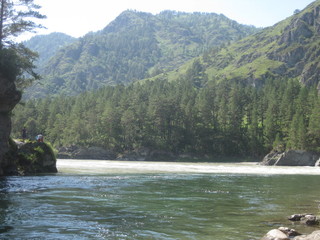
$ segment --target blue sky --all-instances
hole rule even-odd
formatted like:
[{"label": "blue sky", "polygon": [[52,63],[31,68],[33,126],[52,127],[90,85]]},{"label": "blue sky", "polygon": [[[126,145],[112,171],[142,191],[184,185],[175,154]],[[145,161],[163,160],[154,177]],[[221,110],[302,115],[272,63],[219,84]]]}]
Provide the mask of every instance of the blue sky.
[{"label": "blue sky", "polygon": [[62,32],[75,37],[80,37],[91,31],[96,31],[100,30],[113,20],[123,11],[129,9],[147,12],[155,14],[165,10],[172,10],[188,12],[208,12],[221,13],[228,17],[240,23],[260,27],[264,27],[271,26],[280,21],[292,15],[295,9],[301,10],[314,0],[158,0],[154,1],[142,0],[118,0],[114,1],[108,0],[92,0],[88,1],[82,0],[36,0],[35,2],[42,6],[41,12],[47,16],[47,19],[42,22],[48,29],[42,30],[37,34],[46,34],[52,32]]}]

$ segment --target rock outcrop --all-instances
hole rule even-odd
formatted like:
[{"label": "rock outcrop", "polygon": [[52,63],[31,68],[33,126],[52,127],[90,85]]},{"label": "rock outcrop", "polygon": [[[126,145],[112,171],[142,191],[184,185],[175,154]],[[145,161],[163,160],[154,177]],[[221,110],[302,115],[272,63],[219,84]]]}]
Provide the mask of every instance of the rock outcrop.
[{"label": "rock outcrop", "polygon": [[288,150],[290,151],[283,152],[279,152],[273,151],[265,156],[261,163],[259,164],[263,165],[267,165],[288,166],[315,166],[320,157],[320,154],[306,151],[294,150]]},{"label": "rock outcrop", "polygon": [[23,145],[17,150],[16,162],[15,162],[17,170],[20,175],[29,175],[45,173],[57,173],[56,162],[56,158],[54,153],[50,146],[45,143],[41,142],[31,142]]},{"label": "rock outcrop", "polygon": [[[313,42],[320,36],[320,4],[315,2],[303,11],[293,16],[289,24],[283,30],[281,37],[277,40],[278,46],[282,46],[275,51],[268,54],[268,58],[285,63],[282,74],[286,74],[290,77],[298,77],[302,83],[309,86],[320,85],[319,78],[320,68],[317,59],[320,53],[318,47],[315,47],[309,44]],[[282,48],[283,45],[287,47]]]},{"label": "rock outcrop", "polygon": [[0,130],[0,175],[4,174],[5,170],[10,164],[9,160],[5,158],[5,154],[9,151],[10,146],[9,145],[9,139],[11,131],[11,118],[10,116],[11,112],[15,106],[21,99],[21,94],[16,88],[14,82],[11,81],[4,77],[0,74]]}]

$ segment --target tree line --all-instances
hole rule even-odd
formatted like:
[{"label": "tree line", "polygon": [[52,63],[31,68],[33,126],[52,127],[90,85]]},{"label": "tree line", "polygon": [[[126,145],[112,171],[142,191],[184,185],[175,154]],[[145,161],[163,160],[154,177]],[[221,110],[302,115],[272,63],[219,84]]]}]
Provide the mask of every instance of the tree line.
[{"label": "tree line", "polygon": [[178,153],[193,153],[201,155],[248,156],[260,156],[275,148],[280,150],[291,149],[298,149],[320,151],[320,98],[316,88],[302,86],[296,79],[266,79],[262,87],[258,88],[246,85],[236,81],[207,81],[201,71],[193,72],[191,68],[187,74],[176,81],[170,82],[165,78],[128,85],[108,86],[92,92],[88,92],[72,97],[62,96],[28,101],[23,105],[17,106],[13,114],[13,136],[19,138],[23,127],[27,128],[29,137],[32,138],[41,132],[55,147],[72,145],[89,146],[99,146],[120,153],[144,147]]}]

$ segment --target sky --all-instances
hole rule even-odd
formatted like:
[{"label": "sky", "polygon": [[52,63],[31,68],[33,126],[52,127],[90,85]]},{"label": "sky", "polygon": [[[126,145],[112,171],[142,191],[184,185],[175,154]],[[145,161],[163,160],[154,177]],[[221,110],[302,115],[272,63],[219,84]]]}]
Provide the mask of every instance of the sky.
[{"label": "sky", "polygon": [[[75,37],[80,37],[91,31],[95,32],[102,29],[106,26],[125,10],[136,10],[156,14],[164,10],[173,10],[187,12],[206,12],[222,14],[235,21],[242,24],[253,25],[257,27],[264,27],[271,26],[280,21],[292,15],[295,9],[301,10],[315,0],[154,0],[156,1],[148,0],[92,0],[88,1],[82,0],[35,0],[35,2],[41,6],[41,13],[47,16],[47,19],[41,22],[47,29],[40,30],[37,34],[47,34],[53,32],[62,32]],[[25,35],[26,39],[31,35]]]}]

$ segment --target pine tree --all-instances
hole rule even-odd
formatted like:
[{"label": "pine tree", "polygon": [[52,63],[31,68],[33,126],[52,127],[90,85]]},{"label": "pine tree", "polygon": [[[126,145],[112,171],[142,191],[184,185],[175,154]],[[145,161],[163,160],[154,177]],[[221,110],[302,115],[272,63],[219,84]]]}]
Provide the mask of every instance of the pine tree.
[{"label": "pine tree", "polygon": [[31,51],[22,44],[18,44],[13,41],[16,37],[25,32],[29,32],[42,27],[40,24],[35,23],[32,19],[42,19],[46,17],[39,13],[40,6],[35,4],[33,0],[0,0],[0,71],[3,77],[5,77],[16,84],[18,88],[23,88],[30,84],[32,81],[41,78],[38,74],[34,72],[35,65],[32,63],[37,59],[37,54]]},{"label": "pine tree", "polygon": [[320,151],[320,98],[317,96],[318,97],[314,98],[314,102],[312,110],[310,117],[308,129],[309,142],[311,150]]},{"label": "pine tree", "polygon": [[287,143],[287,147],[290,149],[305,149],[306,147],[306,126],[304,117],[300,111],[297,111],[293,117],[290,128]]},{"label": "pine tree", "polygon": [[37,28],[42,28],[43,26],[32,21],[32,19],[43,19],[46,17],[38,11],[41,7],[33,2],[35,0],[1,0],[0,3],[0,50],[5,46],[11,46],[15,45],[13,39],[23,33],[32,31]]}]

